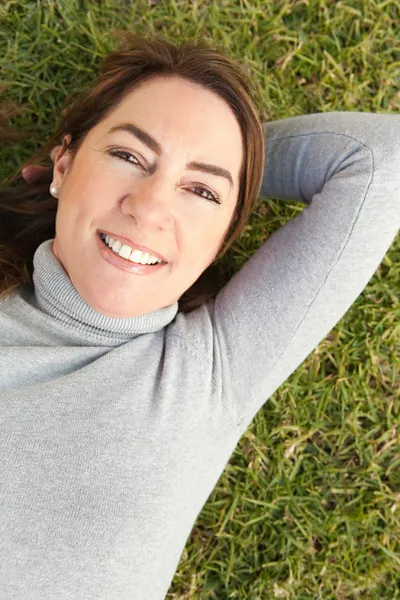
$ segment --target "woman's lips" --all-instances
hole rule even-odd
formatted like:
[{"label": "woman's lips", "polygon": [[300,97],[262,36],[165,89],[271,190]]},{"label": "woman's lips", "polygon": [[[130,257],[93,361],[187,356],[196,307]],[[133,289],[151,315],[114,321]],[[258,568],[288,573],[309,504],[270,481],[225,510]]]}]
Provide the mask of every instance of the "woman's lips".
[{"label": "woman's lips", "polygon": [[99,233],[102,233],[120,241],[128,245],[134,249],[140,250],[140,251],[149,253],[149,254],[158,258],[164,262],[164,263],[168,263],[168,260],[163,256],[151,249],[143,246],[138,245],[128,238],[126,237],[111,233],[111,232],[103,230],[98,230]]},{"label": "woman's lips", "polygon": [[120,269],[127,272],[142,275],[154,273],[164,267],[168,263],[157,263],[153,265],[140,264],[121,257],[110,249],[102,239],[99,231],[96,236],[100,249],[100,251],[103,257],[107,262]]}]

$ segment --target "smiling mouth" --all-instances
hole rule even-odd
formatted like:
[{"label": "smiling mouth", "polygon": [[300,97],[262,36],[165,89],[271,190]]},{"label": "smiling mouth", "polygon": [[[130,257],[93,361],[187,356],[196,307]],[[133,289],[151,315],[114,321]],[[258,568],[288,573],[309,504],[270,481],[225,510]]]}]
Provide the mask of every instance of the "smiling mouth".
[{"label": "smiling mouth", "polygon": [[132,261],[121,256],[110,248],[101,237],[100,232],[97,232],[98,242],[101,246],[101,253],[107,262],[124,271],[141,275],[157,272],[167,265],[167,263],[143,264]]},{"label": "smiling mouth", "polygon": [[138,252],[144,255],[148,254],[149,257],[156,259],[159,264],[168,264],[168,262],[163,256],[143,247],[138,246],[133,243],[131,243],[124,238],[112,237],[114,236],[101,230],[97,230],[97,234],[99,235],[100,239],[102,239],[108,247],[112,249],[112,247],[107,244],[106,238],[117,240],[120,244],[128,246],[134,252]]},{"label": "smiling mouth", "polygon": [[[131,263],[146,266],[153,266],[161,264],[168,264],[160,259],[157,259],[157,262],[144,263],[138,262],[129,258],[122,256],[109,245],[106,240],[106,234],[102,233],[103,232],[98,232],[98,236],[103,243],[105,247],[118,257]],[[145,253],[140,250],[142,257]],[[133,252],[136,250],[133,248]],[[158,257],[154,257],[155,260]],[[132,251],[131,254],[132,256]],[[153,255],[148,255],[151,256]]]}]

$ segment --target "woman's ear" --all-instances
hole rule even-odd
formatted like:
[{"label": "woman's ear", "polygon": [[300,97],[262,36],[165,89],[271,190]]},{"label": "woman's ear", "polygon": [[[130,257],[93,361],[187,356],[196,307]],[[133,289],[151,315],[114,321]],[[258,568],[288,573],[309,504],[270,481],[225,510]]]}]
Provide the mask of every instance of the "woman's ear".
[{"label": "woman's ear", "polygon": [[57,153],[54,159],[53,176],[53,182],[58,189],[62,186],[62,181],[68,170],[70,164],[71,156],[68,151],[68,147],[72,139],[70,134],[68,134],[63,136],[62,144],[59,148]]}]

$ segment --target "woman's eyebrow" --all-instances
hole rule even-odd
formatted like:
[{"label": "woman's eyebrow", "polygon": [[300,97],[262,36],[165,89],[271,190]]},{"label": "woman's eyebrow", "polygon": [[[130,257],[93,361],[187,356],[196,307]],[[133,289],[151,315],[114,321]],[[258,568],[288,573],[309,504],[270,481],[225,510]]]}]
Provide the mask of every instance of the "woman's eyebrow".
[{"label": "woman's eyebrow", "polygon": [[[137,126],[131,123],[125,123],[113,127],[109,130],[108,135],[116,131],[125,131],[133,135],[147,146],[159,156],[163,152],[161,145],[151,136],[146,132]],[[193,161],[186,165],[186,168],[192,170],[199,170],[214,175],[226,178],[230,183],[230,187],[233,188],[233,179],[231,173],[227,170],[219,166],[201,162]]]}]

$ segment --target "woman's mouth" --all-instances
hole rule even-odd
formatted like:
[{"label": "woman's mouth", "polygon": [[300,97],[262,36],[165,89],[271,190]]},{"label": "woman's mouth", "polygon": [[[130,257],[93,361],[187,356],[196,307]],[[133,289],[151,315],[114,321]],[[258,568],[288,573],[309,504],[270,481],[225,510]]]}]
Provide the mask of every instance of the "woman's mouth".
[{"label": "woman's mouth", "polygon": [[135,262],[118,254],[108,246],[105,240],[105,235],[97,231],[96,235],[102,256],[110,264],[124,271],[143,275],[153,273],[165,267],[167,263],[163,262],[154,264],[144,264]]}]

